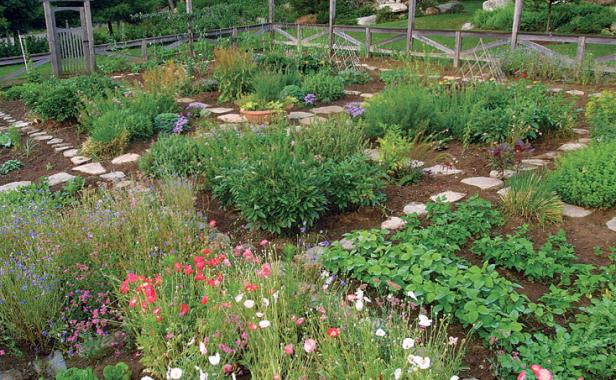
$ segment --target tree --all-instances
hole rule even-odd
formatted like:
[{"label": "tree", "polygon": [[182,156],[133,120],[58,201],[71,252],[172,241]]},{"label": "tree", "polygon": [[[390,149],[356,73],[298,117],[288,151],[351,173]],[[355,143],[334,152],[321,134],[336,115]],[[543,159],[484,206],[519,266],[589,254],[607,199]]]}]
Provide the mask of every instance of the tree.
[{"label": "tree", "polygon": [[139,13],[150,13],[156,11],[162,5],[168,1],[165,0],[97,0],[92,2],[94,20],[98,22],[103,22],[107,24],[110,34],[113,34],[113,28],[112,23],[122,21],[131,22],[131,15]]},{"label": "tree", "polygon": [[0,28],[3,32],[12,34],[16,37],[19,32],[28,32],[35,28],[43,27],[44,23],[43,8],[41,3],[37,0],[2,0],[2,4],[0,7]]}]

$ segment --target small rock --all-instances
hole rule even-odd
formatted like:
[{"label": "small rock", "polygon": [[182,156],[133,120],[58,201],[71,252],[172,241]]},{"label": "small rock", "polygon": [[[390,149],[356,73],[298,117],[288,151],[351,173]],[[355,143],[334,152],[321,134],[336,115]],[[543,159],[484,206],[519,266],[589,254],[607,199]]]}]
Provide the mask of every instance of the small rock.
[{"label": "small rock", "polygon": [[228,113],[233,111],[233,109],[232,108],[228,108],[216,107],[214,108],[210,108],[208,109],[211,113],[219,115],[222,114]]},{"label": "small rock", "polygon": [[419,202],[412,202],[404,206],[403,212],[408,215],[411,214],[417,214],[415,215],[420,216],[426,214],[427,214],[426,204]]},{"label": "small rock", "polygon": [[88,162],[92,159],[91,158],[83,156],[75,156],[70,158],[71,162],[76,165],[80,165],[84,163]]},{"label": "small rock", "polygon": [[328,120],[324,118],[319,116],[312,116],[314,117],[305,118],[300,120],[299,123],[302,125],[311,125],[314,123],[321,123],[326,121]]},{"label": "small rock", "polygon": [[365,149],[364,151],[364,155],[370,160],[375,162],[379,161],[380,157],[378,149]]},{"label": "small rock", "polygon": [[466,195],[465,193],[461,193],[452,191],[447,191],[431,196],[430,199],[435,202],[442,201],[446,203],[453,203],[458,201],[464,198]]},{"label": "small rock", "polygon": [[577,140],[577,143],[583,144],[587,144],[591,142],[591,139],[589,138],[581,138]]},{"label": "small rock", "polygon": [[99,175],[102,179],[114,182],[119,182],[125,178],[126,176],[124,172],[120,171],[116,171],[114,172],[110,172],[105,174]]},{"label": "small rock", "polygon": [[137,161],[140,157],[140,155],[135,153],[128,153],[114,158],[111,162],[111,163],[115,165],[119,165],[123,164],[130,163]]},{"label": "small rock", "polygon": [[47,366],[51,375],[55,375],[62,371],[66,370],[67,368],[66,364],[61,351],[57,350],[47,357]]},{"label": "small rock", "polygon": [[466,31],[474,29],[474,25],[472,23],[468,22],[467,22],[463,24],[461,28],[462,31]]},{"label": "small rock", "polygon": [[549,91],[549,92],[554,93],[560,93],[562,90],[562,88],[551,88]]},{"label": "small rock", "polygon": [[585,93],[582,91],[574,89],[575,90],[570,90],[566,91],[567,94],[575,96],[583,96]]},{"label": "small rock", "polygon": [[80,172],[91,175],[98,175],[102,174],[106,172],[106,170],[100,163],[96,162],[94,163],[90,163],[82,165],[72,168],[72,170]]},{"label": "small rock", "polygon": [[356,19],[357,25],[363,26],[367,26],[371,25],[376,24],[377,20],[377,16],[375,15],[368,15],[370,16],[360,17]]},{"label": "small rock", "polygon": [[69,158],[76,156],[78,154],[78,150],[76,149],[71,149],[63,152],[63,156]]},{"label": "small rock", "polygon": [[63,142],[63,139],[58,138],[54,138],[48,141],[47,142],[48,145],[58,144]]},{"label": "small rock", "polygon": [[197,100],[187,97],[184,97],[176,99],[177,102],[182,103],[186,103],[186,104],[195,102]]},{"label": "small rock", "polygon": [[425,162],[418,160],[411,160],[409,166],[412,168],[419,168],[424,166],[425,164]]},{"label": "small rock", "polygon": [[524,159],[520,161],[522,164],[527,165],[537,166],[540,167],[545,166],[549,163],[547,161],[539,159]]},{"label": "small rock", "polygon": [[398,217],[390,217],[390,218],[383,222],[382,221],[381,228],[383,229],[392,230],[396,230],[402,228],[406,223],[407,222]]},{"label": "small rock", "polygon": [[582,218],[587,216],[591,214],[593,210],[588,210],[584,208],[569,204],[563,203],[563,216],[564,216],[572,218]]},{"label": "small rock", "polygon": [[496,189],[500,188],[504,186],[504,182],[500,179],[489,177],[472,177],[466,178],[461,180],[461,182],[467,185],[478,187],[482,190],[489,190]]},{"label": "small rock", "polygon": [[502,171],[498,170],[494,170],[490,171],[489,176],[493,178],[501,179],[506,178],[504,179],[511,178],[515,173],[515,171],[509,169],[505,169]]},{"label": "small rock", "polygon": [[498,191],[497,190],[497,194],[502,197],[504,197],[509,193],[510,189],[510,187],[507,187],[502,189]]},{"label": "small rock", "polygon": [[11,191],[19,188],[22,187],[31,185],[31,181],[16,181],[18,182],[13,182],[0,186],[0,192]]},{"label": "small rock", "polygon": [[581,149],[586,147],[587,146],[586,144],[578,143],[566,143],[559,147],[558,150],[565,151],[572,151]]},{"label": "small rock", "polygon": [[375,94],[369,93],[363,93],[359,95],[361,96],[360,97],[367,99],[369,99],[375,96],[373,95]]},{"label": "small rock", "polygon": [[608,228],[609,229],[616,232],[616,217],[606,223],[606,224]]},{"label": "small rock", "polygon": [[435,176],[442,175],[450,175],[459,174],[463,172],[463,171],[450,166],[438,164],[428,168],[423,169],[425,173],[427,173]]},{"label": "small rock", "polygon": [[328,106],[315,108],[311,109],[311,112],[317,114],[328,114],[326,115],[344,112],[344,108],[340,106],[335,105],[333,106]]},{"label": "small rock", "polygon": [[240,114],[236,114],[232,113],[233,114],[227,114],[219,116],[218,115],[218,119],[226,123],[242,123],[247,122],[246,118]]},{"label": "small rock", "polygon": [[361,93],[360,91],[348,90],[344,90],[344,94],[346,95],[353,96],[357,96],[361,95]]},{"label": "small rock", "polygon": [[55,174],[48,177],[47,176],[47,181],[50,186],[54,186],[54,185],[66,182],[76,177],[65,172],[61,172]]},{"label": "small rock", "polygon": [[291,120],[298,120],[311,117],[315,115],[309,112],[295,111],[297,112],[290,112],[288,115],[288,119]]},{"label": "small rock", "polygon": [[392,13],[399,13],[406,12],[408,9],[407,5],[401,3],[397,3],[393,2],[391,3],[386,3],[380,4],[377,6],[377,10],[382,10],[387,8],[388,11]]},{"label": "small rock", "polygon": [[11,370],[4,371],[0,371],[0,379],[5,380],[24,380],[26,379],[24,375],[19,370],[15,369],[9,369]]},{"label": "small rock", "polygon": [[589,130],[580,128],[573,128],[572,130],[575,134],[582,135],[587,135],[589,134]]},{"label": "small rock", "polygon": [[44,141],[48,140],[53,139],[53,136],[49,135],[41,135],[33,137],[33,140],[38,141]]}]

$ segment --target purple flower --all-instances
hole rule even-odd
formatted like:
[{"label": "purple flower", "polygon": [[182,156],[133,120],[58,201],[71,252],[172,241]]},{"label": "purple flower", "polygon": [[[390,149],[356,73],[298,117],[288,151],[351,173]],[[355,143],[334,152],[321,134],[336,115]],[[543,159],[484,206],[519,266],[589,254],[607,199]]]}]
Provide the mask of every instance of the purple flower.
[{"label": "purple flower", "polygon": [[353,118],[356,118],[362,116],[364,112],[364,109],[359,102],[354,102],[352,103],[348,103],[345,107],[346,112]]},{"label": "purple flower", "polygon": [[317,98],[315,94],[311,93],[308,94],[304,96],[304,103],[308,104],[309,105],[314,105],[316,102]]},{"label": "purple flower", "polygon": [[207,108],[207,105],[201,102],[191,102],[187,107],[187,109],[202,109]]},{"label": "purple flower", "polygon": [[179,134],[183,132],[184,131],[184,127],[188,124],[188,118],[184,117],[185,116],[180,116],[176,122],[176,123],[173,129],[172,128],[172,133]]}]

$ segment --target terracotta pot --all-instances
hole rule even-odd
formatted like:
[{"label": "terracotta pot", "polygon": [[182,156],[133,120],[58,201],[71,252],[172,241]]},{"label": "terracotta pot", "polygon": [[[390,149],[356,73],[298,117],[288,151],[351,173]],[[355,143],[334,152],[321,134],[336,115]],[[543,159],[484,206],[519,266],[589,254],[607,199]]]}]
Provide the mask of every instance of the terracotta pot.
[{"label": "terracotta pot", "polygon": [[248,122],[256,124],[266,124],[270,123],[273,117],[276,113],[276,111],[270,110],[259,110],[251,111],[240,109],[240,113],[245,117]]}]

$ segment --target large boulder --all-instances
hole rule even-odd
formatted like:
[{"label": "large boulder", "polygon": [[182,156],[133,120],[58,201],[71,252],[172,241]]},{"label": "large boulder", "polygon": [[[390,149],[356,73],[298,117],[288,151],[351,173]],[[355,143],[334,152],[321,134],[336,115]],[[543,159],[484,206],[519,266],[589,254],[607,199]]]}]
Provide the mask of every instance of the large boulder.
[{"label": "large boulder", "polygon": [[429,16],[436,15],[440,13],[440,11],[438,8],[434,7],[429,7],[424,10],[424,15]]},{"label": "large boulder", "polygon": [[368,15],[370,16],[360,17],[356,19],[358,25],[365,26],[376,24],[377,18],[377,16],[375,15]]},{"label": "large boulder", "polygon": [[439,9],[440,13],[458,13],[463,11],[464,7],[461,2],[457,1],[454,1],[446,3],[435,6]]},{"label": "large boulder", "polygon": [[317,24],[317,16],[313,14],[309,15],[306,15],[299,17],[296,21],[297,24],[303,24],[301,25],[310,24]]},{"label": "large boulder", "polygon": [[509,0],[486,0],[488,1],[484,1],[482,6],[483,10],[489,11],[493,11],[504,7],[509,3]]},{"label": "large boulder", "polygon": [[395,2],[390,2],[386,3],[383,3],[378,5],[376,9],[381,10],[385,9],[393,13],[400,13],[408,11],[408,9],[407,5],[401,3]]}]

